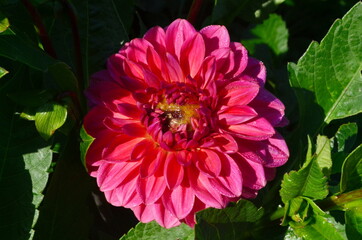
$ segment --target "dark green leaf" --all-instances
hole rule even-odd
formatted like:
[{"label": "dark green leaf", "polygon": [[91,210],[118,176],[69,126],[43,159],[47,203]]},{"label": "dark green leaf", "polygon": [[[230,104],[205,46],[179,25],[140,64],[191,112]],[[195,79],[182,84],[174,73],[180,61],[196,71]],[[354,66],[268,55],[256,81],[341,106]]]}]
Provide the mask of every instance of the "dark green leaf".
[{"label": "dark green leaf", "polygon": [[[323,136],[318,136],[317,141],[317,150],[315,154],[311,159],[308,153],[307,160],[299,171],[292,171],[284,176],[282,183],[282,187],[280,191],[280,195],[282,200],[285,204],[289,201],[296,197],[301,196],[309,197],[313,199],[322,199],[328,195],[328,191],[327,180],[326,176],[329,174],[331,166],[330,146],[329,139]],[[309,143],[309,149],[311,149],[311,145]]]},{"label": "dark green leaf", "polygon": [[61,90],[66,91],[72,91],[76,93],[78,93],[78,92],[77,80],[74,74],[68,65],[62,62],[59,62],[49,67],[49,71],[60,88]]},{"label": "dark green leaf", "polygon": [[351,191],[352,190],[357,189],[362,187],[362,145],[359,145],[345,160],[342,167],[342,174],[341,178],[340,187],[341,192]]},{"label": "dark green leaf", "polygon": [[152,221],[152,222],[146,224],[142,223],[137,224],[135,228],[130,230],[127,234],[123,236],[120,240],[164,240],[173,239],[186,240],[190,240],[194,239],[194,233],[193,229],[186,225],[182,223],[180,226],[169,229],[162,228],[157,222]]},{"label": "dark green leaf", "polygon": [[300,124],[303,129],[302,134],[308,133],[313,136],[325,123],[329,124],[332,120],[344,118],[358,113],[362,111],[362,83],[362,79],[361,75],[362,65],[362,3],[358,2],[341,20],[336,21],[320,44],[313,42],[309,47],[305,54],[300,58],[297,65],[293,64],[289,64],[290,79],[292,87],[294,87],[299,102],[300,112]]},{"label": "dark green leaf", "polygon": [[362,206],[360,205],[353,208],[349,209],[345,212],[346,228],[346,233],[349,240],[357,240],[362,239]]},{"label": "dark green leaf", "polygon": [[38,213],[37,209],[43,197],[42,193],[48,180],[48,171],[52,158],[52,152],[49,145],[42,139],[36,131],[33,123],[22,119],[16,114],[18,108],[15,103],[6,97],[6,93],[22,87],[28,83],[22,68],[3,85],[0,85],[0,121],[1,125],[0,132],[0,190],[1,194],[0,201],[0,235],[2,239],[17,240],[28,240],[32,232],[31,228],[37,219]]},{"label": "dark green leaf", "polygon": [[[284,21],[279,15],[275,14],[271,14],[268,19],[263,22],[263,23],[258,25],[250,31],[257,37],[256,39],[243,41],[242,42],[249,50],[254,48],[258,44],[264,44],[270,47],[277,56],[288,51],[288,38],[289,34]],[[250,52],[253,53],[253,51]]]},{"label": "dark green leaf", "polygon": [[260,220],[263,215],[263,209],[259,209],[251,202],[247,200],[241,199],[234,206],[228,207],[224,209],[214,209],[210,208],[202,211],[197,214],[197,224],[195,227],[196,235],[196,239],[231,239],[242,239],[250,237],[254,234],[258,234],[252,228],[254,222]]},{"label": "dark green leaf", "polygon": [[65,122],[67,117],[67,111],[66,107],[56,103],[46,103],[37,109],[37,112],[35,116],[35,124],[36,128],[42,137],[46,140],[47,140],[54,134],[55,130],[56,130],[62,126]]},{"label": "dark green leaf", "polygon": [[35,232],[34,239],[39,240],[49,239],[54,240],[74,239],[81,240],[89,239],[90,229],[93,216],[90,211],[91,194],[90,187],[90,178],[79,160],[80,157],[76,134],[72,134],[68,139],[67,145],[58,160],[51,180],[48,186],[46,195],[42,204],[38,221],[34,228]]},{"label": "dark green leaf", "polygon": [[54,93],[51,91],[47,90],[43,90],[37,89],[38,90],[29,89],[27,90],[19,90],[15,92],[8,93],[8,95],[14,102],[23,106],[32,107],[38,107],[44,104],[50,100],[52,97],[53,99]]},{"label": "dark green leaf", "polygon": [[94,139],[94,138],[87,134],[87,133],[84,128],[85,127],[82,127],[80,132],[80,136],[82,140],[82,142],[80,144],[80,149],[81,159],[84,166],[86,166],[85,161],[85,157],[89,147],[93,141]]},{"label": "dark green leaf", "polygon": [[32,45],[15,35],[0,35],[0,55],[13,60],[18,61],[27,65],[35,69],[45,72],[48,68],[48,67],[56,62],[53,58],[50,57],[44,52],[39,48]]}]

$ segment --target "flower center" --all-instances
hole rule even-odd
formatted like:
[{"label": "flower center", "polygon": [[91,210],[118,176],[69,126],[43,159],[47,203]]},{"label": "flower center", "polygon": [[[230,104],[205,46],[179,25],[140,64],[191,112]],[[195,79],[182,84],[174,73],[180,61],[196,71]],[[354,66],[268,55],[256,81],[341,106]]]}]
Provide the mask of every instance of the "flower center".
[{"label": "flower center", "polygon": [[191,126],[191,122],[192,118],[198,118],[199,114],[198,114],[197,110],[200,106],[196,104],[191,104],[179,105],[174,103],[168,104],[165,100],[157,104],[156,108],[157,108],[163,111],[163,116],[165,117],[165,121],[163,126],[163,130],[164,132],[168,130],[172,132],[174,132],[178,131],[180,126],[185,124],[186,126],[187,124],[187,130],[192,130]]}]

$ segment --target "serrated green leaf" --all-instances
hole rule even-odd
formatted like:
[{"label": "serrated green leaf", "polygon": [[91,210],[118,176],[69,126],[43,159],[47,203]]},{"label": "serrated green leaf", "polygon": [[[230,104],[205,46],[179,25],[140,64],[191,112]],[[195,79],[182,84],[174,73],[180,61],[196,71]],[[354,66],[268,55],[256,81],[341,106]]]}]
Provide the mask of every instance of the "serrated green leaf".
[{"label": "serrated green leaf", "polygon": [[251,31],[254,35],[258,37],[259,42],[258,40],[257,44],[261,43],[265,44],[271,48],[276,55],[279,55],[288,51],[288,37],[289,35],[287,27],[286,29],[286,24],[280,16],[276,14],[270,14],[268,19],[263,22],[263,23],[258,25],[253,29]]},{"label": "serrated green leaf", "polygon": [[344,236],[343,236],[331,222],[329,222],[327,218],[317,215],[316,215],[313,223],[312,223],[300,228],[293,228],[293,230],[296,234],[297,236],[301,237],[306,240],[317,240],[315,239],[322,240],[345,240]]},{"label": "serrated green leaf", "polygon": [[317,151],[310,161],[306,161],[306,162],[299,171],[292,171],[284,175],[282,183],[280,193],[282,200],[285,204],[289,201],[296,197],[301,196],[309,197],[313,199],[322,199],[328,195],[328,191],[327,180],[326,176],[328,176],[331,167],[330,146],[329,139],[323,136],[318,136],[317,141]]},{"label": "serrated green leaf", "polygon": [[197,223],[195,227],[196,239],[231,239],[243,239],[243,237],[251,236],[253,234],[258,234],[255,232],[253,232],[252,223],[258,221],[263,216],[264,210],[260,208],[259,210],[252,202],[247,200],[241,199],[233,206],[222,209],[214,209],[210,208],[197,213]]},{"label": "serrated green leaf", "polygon": [[16,113],[18,106],[7,97],[6,93],[15,89],[26,88],[30,81],[27,81],[25,71],[20,70],[17,74],[10,77],[9,81],[0,88],[0,121],[1,125],[0,132],[0,190],[1,194],[0,201],[0,235],[2,239],[7,239],[26,240],[31,236],[32,228],[37,219],[38,213],[37,209],[43,197],[42,193],[48,180],[48,171],[52,158],[52,152],[48,143],[43,140],[36,131],[33,123],[23,120]]},{"label": "serrated green leaf", "polygon": [[30,67],[44,72],[47,71],[48,67],[57,61],[50,57],[44,52],[39,48],[32,45],[20,38],[16,35],[0,35],[0,55],[13,60],[18,61],[27,65]]},{"label": "serrated green leaf", "polygon": [[94,138],[87,134],[83,126],[80,131],[80,135],[82,142],[80,144],[80,149],[81,159],[84,166],[86,167],[85,158],[87,152],[89,148],[89,147],[94,140]]},{"label": "serrated green leaf", "polygon": [[56,103],[46,103],[37,109],[37,112],[35,116],[35,124],[36,128],[42,137],[46,140],[47,140],[54,134],[55,130],[56,130],[62,126],[65,122],[67,117],[67,111],[66,107]]},{"label": "serrated green leaf", "polygon": [[333,119],[339,119],[356,114],[362,111],[362,79],[361,75],[362,65],[362,3],[358,2],[341,20],[337,20],[323,39],[320,44],[313,42],[309,47],[306,52],[299,60],[297,65],[293,64],[289,64],[290,82],[296,93],[298,99],[300,111],[300,124],[303,129],[303,134],[307,133],[314,136],[319,129],[326,123],[330,123]]},{"label": "serrated green leaf", "polygon": [[362,206],[360,205],[353,208],[349,209],[345,212],[346,230],[346,233],[349,240],[357,240],[362,239]]},{"label": "serrated green leaf", "polygon": [[349,155],[348,155],[343,164],[342,169],[342,173],[340,185],[340,191],[343,192],[347,192],[352,190],[357,189],[362,187],[362,144],[361,144]]},{"label": "serrated green leaf", "polygon": [[173,239],[186,240],[190,240],[194,239],[194,233],[193,229],[186,225],[182,223],[180,226],[169,229],[163,228],[157,222],[152,221],[152,222],[146,224],[142,223],[137,224],[135,228],[131,229],[127,234],[123,236],[120,240],[166,240]]}]

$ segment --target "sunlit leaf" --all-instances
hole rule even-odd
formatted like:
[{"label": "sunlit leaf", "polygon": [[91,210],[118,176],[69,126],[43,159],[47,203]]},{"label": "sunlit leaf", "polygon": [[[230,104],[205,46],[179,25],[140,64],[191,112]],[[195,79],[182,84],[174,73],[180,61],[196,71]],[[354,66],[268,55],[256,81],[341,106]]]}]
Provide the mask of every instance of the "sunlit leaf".
[{"label": "sunlit leaf", "polygon": [[362,237],[362,206],[360,203],[360,205],[353,208],[349,209],[345,212],[346,228],[346,232],[348,239],[361,239]]},{"label": "sunlit leaf", "polygon": [[362,187],[362,145],[359,145],[345,160],[343,164],[342,171],[342,173],[340,185],[340,191],[342,192],[349,191],[360,188]]}]

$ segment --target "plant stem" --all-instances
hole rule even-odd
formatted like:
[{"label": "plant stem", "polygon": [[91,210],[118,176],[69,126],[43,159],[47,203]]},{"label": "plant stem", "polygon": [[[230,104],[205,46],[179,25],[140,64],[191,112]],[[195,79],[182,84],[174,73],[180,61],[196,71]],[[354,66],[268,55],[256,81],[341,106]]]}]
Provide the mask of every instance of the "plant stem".
[{"label": "plant stem", "polygon": [[203,0],[193,0],[193,2],[190,8],[187,19],[192,25],[195,25],[197,17],[198,17],[199,13],[200,10],[203,2]]},{"label": "plant stem", "polygon": [[73,39],[73,43],[75,52],[76,72],[77,77],[78,81],[78,88],[81,92],[83,91],[85,86],[84,85],[83,65],[82,58],[79,31],[77,19],[74,8],[73,7],[68,0],[61,0],[62,3],[70,19],[72,33]]},{"label": "plant stem", "polygon": [[35,25],[38,30],[38,34],[40,38],[40,40],[43,46],[45,51],[51,56],[54,58],[57,58],[56,54],[46,30],[39,13],[29,0],[22,0],[22,2],[25,7],[29,13]]}]

